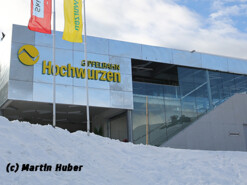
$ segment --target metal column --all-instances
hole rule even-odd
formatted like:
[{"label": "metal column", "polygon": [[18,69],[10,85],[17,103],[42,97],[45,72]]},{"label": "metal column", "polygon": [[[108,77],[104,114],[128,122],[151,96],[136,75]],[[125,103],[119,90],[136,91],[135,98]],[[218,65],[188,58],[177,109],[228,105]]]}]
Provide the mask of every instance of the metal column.
[{"label": "metal column", "polygon": [[209,101],[209,108],[212,109],[213,107],[212,99],[211,88],[210,83],[209,72],[210,71],[206,70],[206,74],[207,84],[208,95]]}]

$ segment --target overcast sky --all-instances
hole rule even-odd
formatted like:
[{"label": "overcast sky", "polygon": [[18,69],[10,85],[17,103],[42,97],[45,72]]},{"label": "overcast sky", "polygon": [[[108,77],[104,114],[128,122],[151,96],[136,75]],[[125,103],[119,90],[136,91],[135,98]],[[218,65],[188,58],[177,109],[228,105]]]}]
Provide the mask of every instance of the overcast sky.
[{"label": "overcast sky", "polygon": [[[187,50],[195,50],[199,52],[209,53],[247,59],[247,0],[86,0],[87,24],[87,31],[88,35],[132,42],[166,47]],[[13,24],[27,25],[30,17],[30,4],[31,0],[1,0],[0,11],[0,27],[4,28],[8,25]],[[64,26],[63,11],[63,0],[56,0],[57,17],[56,22],[56,29],[62,31]]]}]

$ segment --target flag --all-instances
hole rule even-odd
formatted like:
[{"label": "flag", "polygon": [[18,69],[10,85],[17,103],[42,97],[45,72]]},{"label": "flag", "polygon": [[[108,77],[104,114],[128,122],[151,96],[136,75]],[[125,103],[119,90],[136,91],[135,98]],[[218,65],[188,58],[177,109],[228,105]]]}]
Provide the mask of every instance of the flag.
[{"label": "flag", "polygon": [[44,33],[51,34],[51,0],[31,0],[31,17],[29,21],[28,28],[33,31]]},{"label": "flag", "polygon": [[63,39],[72,42],[82,42],[82,30],[83,26],[82,19],[82,0],[64,0],[64,16],[65,22],[63,35]]}]

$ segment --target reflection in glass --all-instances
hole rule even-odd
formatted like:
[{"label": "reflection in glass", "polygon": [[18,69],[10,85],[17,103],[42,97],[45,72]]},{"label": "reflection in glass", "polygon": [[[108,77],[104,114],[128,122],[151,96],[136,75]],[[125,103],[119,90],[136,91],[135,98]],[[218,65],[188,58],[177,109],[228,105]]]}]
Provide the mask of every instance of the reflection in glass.
[{"label": "reflection in glass", "polygon": [[146,144],[146,98],[143,96],[139,95],[134,95],[134,108],[132,116],[133,122],[133,139],[134,143],[139,144],[141,143]]},{"label": "reflection in glass", "polygon": [[208,71],[200,69],[195,69],[183,67],[177,67],[178,75],[178,86],[160,84],[156,84],[140,82],[133,82],[134,99],[133,122],[133,139],[134,143],[146,143],[146,97],[148,97],[148,134],[149,144],[159,146],[196,120],[201,116],[211,110],[210,101],[212,101],[212,106],[217,106],[236,93],[242,93],[247,91],[247,76],[213,71]]}]

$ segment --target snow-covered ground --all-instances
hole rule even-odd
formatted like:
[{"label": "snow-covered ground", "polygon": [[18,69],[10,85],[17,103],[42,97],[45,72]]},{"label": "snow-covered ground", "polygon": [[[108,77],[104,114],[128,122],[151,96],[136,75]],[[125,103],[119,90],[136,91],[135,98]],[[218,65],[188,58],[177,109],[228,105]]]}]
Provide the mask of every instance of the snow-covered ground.
[{"label": "snow-covered ground", "polygon": [[[34,125],[24,122],[21,123],[17,121],[11,122],[0,116],[0,184],[35,185],[33,184],[55,185],[70,184],[68,185],[82,184],[123,185],[166,184],[179,184],[183,185],[187,184],[198,185],[203,184],[242,185],[247,184],[247,152],[199,151],[163,148],[141,145],[134,145],[130,143],[124,143],[92,134],[88,137],[86,133],[79,131],[72,134],[65,130],[48,126]],[[56,164],[69,165],[83,165],[80,171],[55,171]],[[51,171],[41,171],[40,167],[35,171],[26,171],[27,167],[22,169],[23,164],[38,165],[42,165],[46,164],[52,167]],[[12,166],[18,163],[19,167],[18,171],[7,173],[6,168],[10,162]],[[28,169],[32,170],[30,165]]]}]

